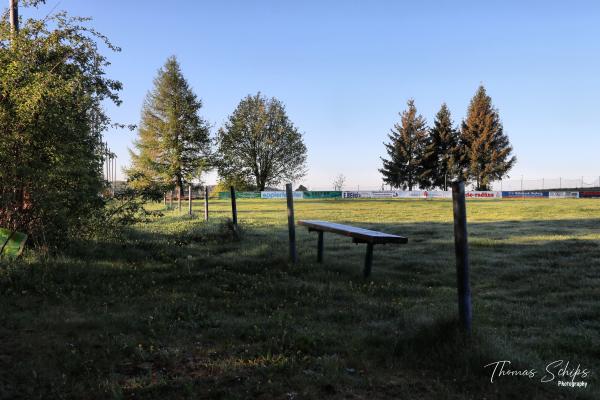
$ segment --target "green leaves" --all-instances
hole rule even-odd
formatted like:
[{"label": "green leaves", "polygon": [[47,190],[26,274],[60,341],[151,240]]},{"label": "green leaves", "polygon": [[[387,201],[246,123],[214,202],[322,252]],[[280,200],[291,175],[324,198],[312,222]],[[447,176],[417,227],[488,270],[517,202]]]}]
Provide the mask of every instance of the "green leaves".
[{"label": "green leaves", "polygon": [[304,176],[306,172],[305,167],[307,150],[300,133],[287,116],[284,105],[275,98],[268,99],[258,93],[254,96],[248,96],[241,101],[223,128],[220,129],[217,137],[218,155],[217,163],[219,175],[223,180],[234,182],[256,183],[257,190],[264,190],[267,185],[275,185],[285,182],[293,182]]},{"label": "green leaves", "polygon": [[17,35],[11,35],[6,21],[0,22],[0,122],[2,137],[0,143],[0,217],[0,225],[28,232],[35,243],[52,246],[72,234],[76,234],[88,220],[88,216],[103,208],[103,202],[100,196],[103,187],[102,174],[101,132],[112,123],[102,108],[102,102],[107,99],[119,104],[118,91],[121,87],[120,82],[106,78],[104,69],[109,62],[98,50],[98,41],[116,50],[105,37],[86,26],[88,19],[70,17],[65,13],[59,13],[42,20],[26,20]]}]

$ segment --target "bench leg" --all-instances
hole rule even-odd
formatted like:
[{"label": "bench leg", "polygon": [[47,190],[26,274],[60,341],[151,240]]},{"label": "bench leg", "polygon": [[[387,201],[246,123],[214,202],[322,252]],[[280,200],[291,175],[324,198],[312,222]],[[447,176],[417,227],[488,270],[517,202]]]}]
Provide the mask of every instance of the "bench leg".
[{"label": "bench leg", "polygon": [[366,278],[370,275],[372,266],[373,252],[373,243],[367,243],[367,247],[365,259],[364,272],[364,277]]},{"label": "bench leg", "polygon": [[324,262],[323,261],[323,246],[324,248],[323,241],[323,231],[319,231],[318,234],[318,246],[317,261],[320,263]]}]

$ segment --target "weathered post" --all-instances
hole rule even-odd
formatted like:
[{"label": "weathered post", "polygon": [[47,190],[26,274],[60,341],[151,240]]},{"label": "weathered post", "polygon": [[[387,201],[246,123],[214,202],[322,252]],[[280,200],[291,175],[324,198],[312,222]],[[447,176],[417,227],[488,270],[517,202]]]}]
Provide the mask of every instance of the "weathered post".
[{"label": "weathered post", "polygon": [[458,295],[458,304],[459,318],[462,327],[469,335],[471,331],[472,319],[471,296],[469,277],[469,264],[468,251],[467,228],[466,211],[464,181],[457,181],[452,183],[455,247]]},{"label": "weathered post", "polygon": [[235,190],[233,186],[231,186],[230,191],[231,198],[232,214],[233,225],[235,230],[237,231],[237,214],[236,199]]},{"label": "weathered post", "polygon": [[208,189],[209,188],[205,187],[204,192],[204,220],[207,221],[208,221],[209,212],[208,199]]},{"label": "weathered post", "polygon": [[173,209],[173,198],[174,194],[173,190],[170,191],[169,204],[169,208],[172,209]]},{"label": "weathered post", "polygon": [[178,186],[177,191],[178,209],[178,210],[180,214],[182,209],[181,206],[181,202],[182,198],[183,190],[182,186]]},{"label": "weathered post", "polygon": [[288,220],[289,242],[289,253],[290,261],[295,264],[297,261],[296,240],[295,233],[295,225],[293,203],[293,195],[292,184],[290,183],[286,185],[287,210]]},{"label": "weathered post", "polygon": [[318,244],[317,261],[320,263],[324,262],[323,261],[323,249],[324,245],[323,240],[323,231],[318,231]]},{"label": "weathered post", "polygon": [[190,184],[188,188],[188,212],[191,217],[192,215],[192,185]]},{"label": "weathered post", "polygon": [[165,191],[164,194],[164,205],[167,206],[167,195]]}]

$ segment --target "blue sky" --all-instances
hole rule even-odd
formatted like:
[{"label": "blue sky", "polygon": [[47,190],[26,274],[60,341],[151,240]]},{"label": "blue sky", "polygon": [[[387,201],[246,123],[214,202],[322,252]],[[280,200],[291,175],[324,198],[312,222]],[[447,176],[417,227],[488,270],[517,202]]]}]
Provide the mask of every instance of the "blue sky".
[{"label": "blue sky", "polygon": [[[123,82],[122,107],[107,107],[114,120],[137,124],[145,94],[151,88],[154,76],[169,55],[176,55],[189,82],[205,104],[200,113],[217,129],[245,95],[259,92],[282,99],[293,122],[305,133],[309,172],[304,181],[311,188],[327,188],[338,173],[345,174],[349,187],[374,188],[382,184],[378,170],[387,135],[409,98],[414,98],[419,111],[431,122],[441,103],[446,101],[457,124],[464,116],[468,103],[480,83],[484,84],[498,109],[519,161],[510,176],[517,178],[599,176],[600,128],[596,118],[600,105],[600,2],[591,1],[411,1],[184,1],[50,0],[38,11],[21,9],[22,17],[45,14],[52,8],[94,18],[93,25],[123,49],[121,53],[111,54],[110,76]],[[127,150],[136,134],[125,131],[107,132],[106,139],[118,155],[120,164],[128,162]],[[206,178],[214,182],[214,174]]]}]

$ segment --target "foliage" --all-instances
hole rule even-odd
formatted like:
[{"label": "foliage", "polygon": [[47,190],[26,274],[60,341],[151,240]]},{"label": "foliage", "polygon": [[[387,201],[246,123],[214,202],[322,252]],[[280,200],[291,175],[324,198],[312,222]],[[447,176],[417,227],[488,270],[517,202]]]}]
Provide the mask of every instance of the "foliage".
[{"label": "foliage", "polygon": [[211,191],[211,195],[215,195],[220,192],[229,192],[232,185],[236,191],[257,191],[256,186],[250,183],[244,181],[236,180],[234,176],[227,179],[221,178],[213,188]]},{"label": "foliage", "polygon": [[512,149],[508,137],[504,134],[498,111],[492,104],[491,98],[487,94],[484,87],[480,86],[471,101],[468,110],[466,119],[463,121],[460,136],[462,174],[464,179],[475,181],[476,190],[489,190],[491,183],[506,176],[516,162],[516,157],[511,156]]},{"label": "foliage", "polygon": [[138,189],[149,188],[157,185],[169,190],[175,188],[178,194],[181,195],[183,187],[199,176],[209,165],[210,151],[209,124],[198,115],[203,104],[193,92],[183,75],[175,57],[170,57],[159,71],[154,81],[154,89],[148,93],[143,106],[141,121],[138,132],[139,137],[135,144],[137,152],[131,151],[132,167],[127,170],[131,186]]},{"label": "foliage", "polygon": [[413,100],[411,99],[407,102],[408,108],[401,113],[401,122],[395,124],[388,135],[390,142],[385,144],[389,159],[382,158],[383,166],[379,171],[383,176],[384,182],[394,187],[399,188],[412,190],[415,185],[427,186],[427,181],[422,177],[423,169],[422,161],[427,143],[427,128],[425,119],[422,115],[418,114]]},{"label": "foliage", "polygon": [[449,183],[456,178],[458,173],[459,149],[458,145],[459,133],[458,129],[454,127],[450,111],[444,102],[436,115],[433,126],[429,132],[422,160],[423,168],[421,175],[422,179],[427,182],[427,188],[439,187],[447,191]]},{"label": "foliage", "polygon": [[28,232],[35,243],[53,245],[79,232],[90,221],[89,216],[100,211],[104,204],[100,194],[103,188],[101,134],[112,122],[101,107],[104,100],[120,103],[117,93],[121,88],[121,84],[106,77],[105,68],[110,64],[98,49],[98,42],[115,51],[119,50],[105,37],[86,25],[88,18],[71,18],[65,13],[59,13],[40,20],[26,20],[18,34],[11,35],[9,24],[4,20],[0,22],[0,123],[1,138],[0,149],[0,225]]},{"label": "foliage", "polygon": [[218,151],[218,172],[220,177],[228,181],[232,181],[249,183],[254,181],[258,190],[264,190],[267,185],[276,185],[284,182],[295,181],[305,175],[306,154],[307,150],[301,134],[289,119],[281,102],[275,98],[268,99],[258,93],[254,96],[248,96],[241,101],[224,126],[219,131],[217,139]]}]

